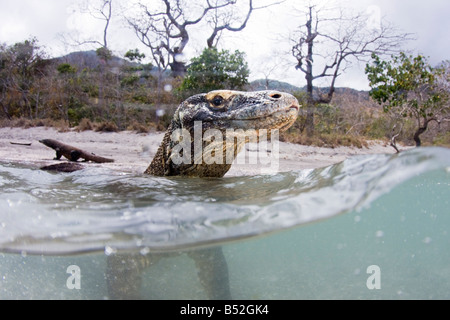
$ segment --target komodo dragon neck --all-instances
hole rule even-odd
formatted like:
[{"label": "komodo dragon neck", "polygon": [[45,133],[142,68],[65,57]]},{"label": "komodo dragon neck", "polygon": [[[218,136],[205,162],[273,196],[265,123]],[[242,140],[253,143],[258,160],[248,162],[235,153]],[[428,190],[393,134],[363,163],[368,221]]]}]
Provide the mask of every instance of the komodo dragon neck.
[{"label": "komodo dragon neck", "polygon": [[[147,169],[145,173],[158,176],[176,176],[223,177],[231,166],[231,162],[223,159],[234,159],[242,147],[249,139],[236,137],[231,140],[223,139],[202,139],[203,135],[211,129],[216,133],[222,133],[224,137],[230,131],[248,134],[249,130],[258,137],[260,130],[286,130],[295,122],[300,108],[297,99],[290,94],[274,91],[241,92],[237,91],[218,90],[190,97],[180,105],[176,111],[153,160]],[[222,154],[222,162],[210,162],[212,154],[216,156],[218,149]],[[195,152],[200,145],[203,151],[200,156]],[[199,145],[198,139],[198,131],[201,132]],[[180,156],[185,160],[180,163]],[[187,148],[180,148],[181,144]]]}]

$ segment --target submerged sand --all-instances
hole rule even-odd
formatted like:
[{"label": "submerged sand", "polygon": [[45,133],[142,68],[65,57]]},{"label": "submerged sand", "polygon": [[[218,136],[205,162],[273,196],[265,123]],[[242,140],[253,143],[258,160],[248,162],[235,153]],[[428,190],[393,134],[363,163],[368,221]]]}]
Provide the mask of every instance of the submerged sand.
[{"label": "submerged sand", "polygon": [[[35,127],[26,129],[20,128],[0,128],[0,161],[4,162],[29,164],[38,167],[54,164],[60,161],[54,160],[55,152],[38,141],[42,139],[53,139],[101,156],[114,159],[113,163],[96,164],[87,162],[85,166],[98,166],[129,173],[141,173],[145,171],[159,147],[164,134],[158,133],[139,134],[131,131],[105,133],[90,131],[76,132],[78,131],[58,132],[55,128]],[[354,155],[375,154],[391,154],[395,152],[393,148],[380,141],[370,141],[367,148],[345,147],[329,148],[308,146],[279,142],[279,158],[271,158],[269,165],[259,165],[258,158],[258,145],[249,144],[245,149],[247,159],[233,165],[227,176],[253,175],[267,172],[261,172],[262,168],[270,169],[269,172],[283,172],[295,170],[324,167],[340,162]],[[67,161],[64,157],[61,161]]]}]

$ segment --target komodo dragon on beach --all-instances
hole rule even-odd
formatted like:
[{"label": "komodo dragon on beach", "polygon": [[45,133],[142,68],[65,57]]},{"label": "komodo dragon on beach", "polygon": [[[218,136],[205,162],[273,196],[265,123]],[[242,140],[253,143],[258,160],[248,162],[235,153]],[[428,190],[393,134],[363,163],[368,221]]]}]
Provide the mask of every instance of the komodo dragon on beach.
[{"label": "komodo dragon on beach", "polygon": [[[224,153],[222,159],[231,154],[229,158],[234,159],[247,140],[243,139],[222,140],[204,139],[202,135],[212,129],[225,135],[231,129],[237,132],[241,129],[245,131],[252,130],[257,136],[261,130],[267,130],[267,136],[271,134],[270,130],[276,129],[282,131],[287,130],[296,120],[300,107],[296,98],[290,94],[274,91],[243,92],[224,90],[220,90],[193,96],[182,102],[176,111],[160,146],[153,160],[144,173],[157,176],[223,177],[231,166],[231,161],[224,161],[220,163],[209,161],[212,154],[218,150]],[[166,254],[152,253],[146,255],[127,253],[120,253],[108,256],[106,276],[110,299],[121,299],[140,298],[141,275],[144,269],[157,261]],[[193,259],[198,269],[199,279],[210,299],[231,299],[227,264],[220,246],[186,252]],[[182,156],[186,161],[174,161],[181,156],[178,146],[181,140],[186,148]],[[200,141],[195,141],[196,135],[196,128],[201,131]],[[196,154],[196,145],[201,147],[202,153]],[[179,139],[183,132],[190,134]]]},{"label": "komodo dragon on beach", "polygon": [[85,151],[80,149],[60,142],[52,139],[42,139],[44,140],[39,140],[39,142],[55,150],[56,154],[55,160],[59,160],[63,156],[69,160],[75,162],[80,159],[84,159],[86,161],[90,161],[98,163],[114,162],[114,159],[105,158]]}]

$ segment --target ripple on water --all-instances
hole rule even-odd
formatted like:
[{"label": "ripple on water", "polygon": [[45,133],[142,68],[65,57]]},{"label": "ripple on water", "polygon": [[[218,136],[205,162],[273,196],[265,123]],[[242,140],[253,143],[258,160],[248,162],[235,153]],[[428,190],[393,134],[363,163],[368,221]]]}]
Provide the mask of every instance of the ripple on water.
[{"label": "ripple on water", "polygon": [[[68,174],[49,173],[21,165],[0,164],[0,230],[0,246],[3,251],[58,253],[68,254],[75,252],[115,250],[122,248],[139,248],[143,250],[172,250],[250,237],[290,228],[369,206],[374,200],[412,178],[438,171],[448,179],[450,164],[450,150],[441,148],[421,148],[395,155],[381,155],[355,156],[341,163],[325,168],[267,175],[210,179],[153,177],[120,173],[101,168],[94,168]],[[427,235],[423,237],[423,244],[430,244],[432,237]],[[384,230],[378,230],[375,237],[384,238]],[[449,183],[442,181],[440,187],[448,187]]]}]

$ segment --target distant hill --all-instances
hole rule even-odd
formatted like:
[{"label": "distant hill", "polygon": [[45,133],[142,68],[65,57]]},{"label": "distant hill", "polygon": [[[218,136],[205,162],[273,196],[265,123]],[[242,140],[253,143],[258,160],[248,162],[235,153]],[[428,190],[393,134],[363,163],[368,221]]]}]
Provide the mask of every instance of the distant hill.
[{"label": "distant hill", "polygon": [[[88,51],[83,51],[73,52],[61,57],[54,58],[52,60],[58,63],[67,63],[77,67],[77,68],[81,70],[85,68],[95,69],[104,63],[97,54],[95,50]],[[138,65],[137,63],[133,63],[125,59],[115,56],[113,56],[108,62],[109,68],[115,68],[120,67],[125,65],[134,66]]]},{"label": "distant hill", "polygon": [[[95,50],[83,51],[74,52],[64,56],[53,59],[52,60],[58,63],[68,63],[75,66],[80,70],[86,68],[95,69],[104,63],[98,56]],[[334,104],[344,108],[349,104],[353,105],[356,103],[368,106],[374,106],[369,97],[368,91],[362,91],[349,88],[336,88],[333,100]],[[306,87],[299,87],[286,82],[269,79],[258,79],[253,81],[249,85],[249,90],[277,90],[291,93],[300,92],[306,92]],[[113,56],[107,65],[113,70],[125,66],[132,66],[136,67],[140,65],[139,63],[134,63],[119,57]],[[325,93],[327,92],[328,88],[320,88],[319,91]],[[150,73],[156,73],[157,71],[155,67]],[[165,76],[169,76],[170,72],[166,72]],[[353,103],[348,103],[350,99]]]},{"label": "distant hill", "polygon": [[[302,91],[306,92],[306,86],[300,87],[293,85],[289,83],[276,80],[268,79],[258,79],[250,82],[250,87],[254,90],[278,90],[288,92],[302,92]],[[335,88],[335,92],[339,94],[342,93],[356,95],[365,94],[369,92],[367,91],[354,89],[346,87],[339,87]],[[326,93],[329,87],[319,88],[320,92]]]},{"label": "distant hill", "polygon": [[[341,108],[346,108],[357,105],[368,107],[380,107],[370,99],[368,91],[358,90],[345,87],[340,87],[335,89],[335,94],[334,92],[332,103]],[[306,92],[306,86],[300,87],[284,82],[270,79],[259,79],[251,82],[250,85],[251,90],[277,90],[291,93]],[[328,93],[329,87],[327,87],[317,89],[323,94]],[[316,87],[314,93],[317,94]]]},{"label": "distant hill", "polygon": [[259,79],[252,81],[250,84],[251,89],[256,91],[257,90],[275,90],[287,92],[291,92],[289,93],[296,92],[304,90],[301,88],[288,83],[275,80],[267,79]]}]

